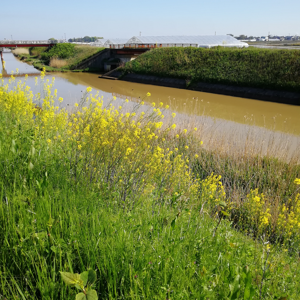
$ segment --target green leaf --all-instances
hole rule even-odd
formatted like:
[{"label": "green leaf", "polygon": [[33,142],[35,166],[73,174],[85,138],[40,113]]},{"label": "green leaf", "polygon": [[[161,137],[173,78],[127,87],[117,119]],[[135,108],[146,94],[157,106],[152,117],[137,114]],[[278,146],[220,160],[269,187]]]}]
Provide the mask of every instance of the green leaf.
[{"label": "green leaf", "polygon": [[89,300],[98,300],[97,292],[94,290],[89,290],[86,295],[86,299]]},{"label": "green leaf", "polygon": [[176,217],[171,223],[171,227],[174,228],[176,224]]},{"label": "green leaf", "polygon": [[80,276],[81,280],[83,281],[83,285],[86,286],[87,285],[89,272],[87,271],[85,271],[81,273]]},{"label": "green leaf", "polygon": [[78,300],[86,300],[87,298],[85,294],[83,293],[79,293],[77,294],[75,299]]},{"label": "green leaf", "polygon": [[74,273],[64,272],[60,272],[61,275],[64,282],[68,285],[75,286],[76,284],[78,285],[82,285],[83,283],[82,279],[81,279],[79,274],[78,273],[72,274]]},{"label": "green leaf", "polygon": [[96,272],[93,270],[89,270],[88,273],[88,283],[92,285],[93,284],[94,284],[97,278]]}]

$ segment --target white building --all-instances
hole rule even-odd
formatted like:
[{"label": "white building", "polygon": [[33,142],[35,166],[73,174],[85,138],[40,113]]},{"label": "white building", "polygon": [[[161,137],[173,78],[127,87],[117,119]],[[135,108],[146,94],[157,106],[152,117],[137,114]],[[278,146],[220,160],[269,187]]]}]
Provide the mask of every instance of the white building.
[{"label": "white building", "polygon": [[125,44],[127,43],[128,39],[118,38],[114,38],[110,39],[107,39],[105,43],[104,42],[104,46],[105,48],[120,49],[124,48]]},{"label": "white building", "polygon": [[237,47],[239,48],[248,47],[248,44],[240,41],[229,35],[213,35],[209,36],[135,36],[130,39],[126,42],[125,47],[140,48],[145,48],[168,47],[196,47],[209,48],[218,46],[229,47]]}]

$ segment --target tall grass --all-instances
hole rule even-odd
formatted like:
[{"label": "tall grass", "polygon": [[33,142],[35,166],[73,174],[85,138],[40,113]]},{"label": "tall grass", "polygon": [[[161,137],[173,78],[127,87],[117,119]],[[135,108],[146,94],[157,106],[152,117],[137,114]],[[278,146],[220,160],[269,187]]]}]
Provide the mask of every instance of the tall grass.
[{"label": "tall grass", "polygon": [[[255,207],[259,221],[248,219],[245,223],[241,217],[238,223],[249,229],[260,228],[246,236],[232,228],[228,220],[237,210],[226,193],[227,183],[217,175],[204,174],[209,171],[200,163],[209,157],[197,136],[198,129],[177,131],[173,119],[163,122],[169,109],[161,103],[149,107],[140,102],[130,107],[126,100],[115,108],[114,99],[105,104],[99,95],[92,95],[90,87],[74,110],[68,113],[57,105],[63,100],[52,93],[53,83],[45,80],[43,71],[41,77],[42,92],[34,97],[25,83],[17,82],[12,77],[9,85],[0,84],[0,141],[0,236],[1,244],[0,267],[0,296],[9,299],[74,299],[76,292],[62,283],[59,271],[79,273],[90,268],[96,271],[98,279],[94,287],[100,299],[279,299],[285,297],[297,299],[299,292],[299,280],[298,254],[294,252],[292,245],[285,243],[281,252],[281,241],[270,246],[270,237],[266,228],[261,226],[261,217],[267,217],[265,207]],[[258,196],[244,196],[252,206],[256,202]],[[246,216],[253,216],[250,205],[248,210],[240,211]],[[292,232],[289,238],[297,241],[297,233]],[[293,190],[297,192],[295,180]]]},{"label": "tall grass", "polygon": [[97,53],[102,51],[104,48],[93,47],[86,45],[63,44],[59,44],[50,49],[44,48],[43,47],[39,48],[38,47],[30,49],[30,53],[35,56],[37,56],[40,60],[35,62],[34,66],[41,68],[43,65],[50,66],[51,71],[55,70],[55,68],[65,70],[71,70],[75,68],[78,64],[92,56]]},{"label": "tall grass", "polygon": [[300,54],[298,50],[285,50],[249,48],[247,49],[228,49],[220,47],[210,49],[206,49],[189,47],[190,48],[166,48],[154,49],[141,55],[135,60],[127,63],[123,69],[125,73],[131,72],[141,74],[148,74],[166,77],[182,78],[187,80],[191,84],[198,81],[212,83],[220,83],[233,85],[266,88],[270,88],[278,90],[300,91],[299,85],[300,79],[298,70],[300,63]]},{"label": "tall grass", "polygon": [[51,67],[57,68],[61,68],[67,65],[68,64],[66,60],[64,60],[56,58],[51,58],[49,65]]},{"label": "tall grass", "polygon": [[29,56],[29,49],[27,48],[14,48],[16,49],[12,50],[12,53],[17,55],[20,54],[28,54]]}]

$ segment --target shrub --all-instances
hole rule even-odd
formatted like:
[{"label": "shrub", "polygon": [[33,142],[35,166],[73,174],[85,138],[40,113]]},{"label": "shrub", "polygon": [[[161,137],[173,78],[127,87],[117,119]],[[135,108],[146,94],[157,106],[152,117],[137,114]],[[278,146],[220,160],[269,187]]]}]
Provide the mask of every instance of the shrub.
[{"label": "shrub", "polygon": [[73,56],[75,52],[75,46],[74,44],[64,43],[59,43],[61,44],[57,44],[50,49],[46,52],[43,52],[41,55],[41,59],[45,60],[48,64],[49,63],[51,58],[67,59]]}]

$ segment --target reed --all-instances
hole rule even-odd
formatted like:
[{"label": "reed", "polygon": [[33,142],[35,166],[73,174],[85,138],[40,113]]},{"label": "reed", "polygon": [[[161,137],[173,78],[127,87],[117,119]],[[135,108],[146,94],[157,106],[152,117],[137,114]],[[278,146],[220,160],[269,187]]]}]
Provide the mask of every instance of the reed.
[{"label": "reed", "polygon": [[13,51],[12,49],[12,53],[17,55],[21,54],[25,54],[29,55],[29,49],[27,48],[15,48]]},{"label": "reed", "polygon": [[55,58],[51,58],[49,65],[51,67],[57,68],[61,68],[66,66],[68,64],[66,60],[61,59],[57,58],[53,57]]}]

